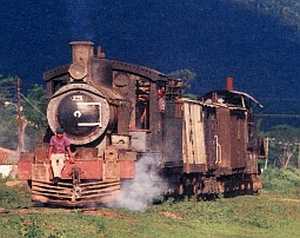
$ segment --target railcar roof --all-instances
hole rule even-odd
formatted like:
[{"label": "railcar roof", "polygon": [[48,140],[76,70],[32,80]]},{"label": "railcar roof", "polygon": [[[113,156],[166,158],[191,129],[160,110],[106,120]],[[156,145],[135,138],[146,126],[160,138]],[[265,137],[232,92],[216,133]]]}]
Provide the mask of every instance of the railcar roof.
[{"label": "railcar roof", "polygon": [[212,98],[213,94],[218,94],[216,95],[223,97],[221,96],[228,98],[233,98],[237,96],[242,97],[243,97],[247,100],[251,102],[253,102],[261,108],[263,108],[263,105],[256,99],[252,96],[245,92],[234,90],[214,90],[209,92],[202,97],[203,98],[205,99]]}]

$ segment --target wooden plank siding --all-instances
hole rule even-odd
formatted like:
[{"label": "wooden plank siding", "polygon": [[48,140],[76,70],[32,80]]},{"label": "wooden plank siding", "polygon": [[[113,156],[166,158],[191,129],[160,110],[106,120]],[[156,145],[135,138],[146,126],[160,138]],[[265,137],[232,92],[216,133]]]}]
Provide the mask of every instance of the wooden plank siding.
[{"label": "wooden plank siding", "polygon": [[184,164],[195,165],[206,165],[207,161],[206,151],[205,147],[204,124],[202,113],[202,105],[190,102],[183,102],[183,126],[182,130],[183,144],[182,148],[183,160]]}]

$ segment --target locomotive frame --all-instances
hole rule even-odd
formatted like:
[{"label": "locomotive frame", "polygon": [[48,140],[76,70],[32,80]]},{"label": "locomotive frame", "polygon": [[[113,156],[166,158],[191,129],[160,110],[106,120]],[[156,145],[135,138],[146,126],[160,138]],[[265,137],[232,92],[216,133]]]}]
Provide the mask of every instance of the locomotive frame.
[{"label": "locomotive frame", "polygon": [[[30,181],[32,188],[32,200],[37,203],[65,206],[87,206],[91,204],[105,204],[117,198],[123,181],[135,179],[135,165],[137,160],[153,157],[160,169],[160,173],[168,183],[169,189],[165,194],[172,195],[194,195],[205,198],[222,193],[226,195],[238,192],[251,193],[258,192],[261,187],[257,162],[259,158],[263,158],[262,140],[257,137],[253,115],[254,104],[260,105],[254,98],[245,93],[233,90],[233,88],[211,92],[197,100],[182,97],[183,84],[181,80],[170,77],[155,70],[146,67],[108,59],[101,48],[95,50],[92,41],[71,42],[73,63],[61,66],[44,73],[49,101],[47,115],[49,127],[44,144],[36,148],[34,152],[23,153],[18,166],[20,179]],[[50,165],[47,161],[47,145],[54,130],[62,124],[75,149],[75,164],[66,163],[63,172],[63,180],[55,185],[51,181],[52,177]]]}]

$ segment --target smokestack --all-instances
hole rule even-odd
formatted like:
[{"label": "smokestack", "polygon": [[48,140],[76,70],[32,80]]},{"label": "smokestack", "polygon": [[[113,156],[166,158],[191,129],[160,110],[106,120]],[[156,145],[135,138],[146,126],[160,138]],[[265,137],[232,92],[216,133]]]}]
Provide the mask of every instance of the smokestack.
[{"label": "smokestack", "polygon": [[71,77],[71,81],[76,80],[90,81],[95,83],[101,86],[105,86],[111,89],[112,85],[112,69],[111,62],[105,58],[104,50],[100,46],[95,53],[94,47],[94,43],[90,41],[75,41],[70,43],[72,50],[72,55],[73,61],[69,69],[69,72]]},{"label": "smokestack", "polygon": [[72,48],[72,63],[70,67],[69,72],[71,76],[74,80],[80,80],[84,79],[87,75],[89,71],[89,67],[91,58],[94,54],[94,43],[90,41],[72,41],[74,42],[70,42],[70,44]]},{"label": "smokestack", "polygon": [[226,90],[230,91],[233,90],[234,90],[234,78],[229,76],[229,77],[226,78]]}]

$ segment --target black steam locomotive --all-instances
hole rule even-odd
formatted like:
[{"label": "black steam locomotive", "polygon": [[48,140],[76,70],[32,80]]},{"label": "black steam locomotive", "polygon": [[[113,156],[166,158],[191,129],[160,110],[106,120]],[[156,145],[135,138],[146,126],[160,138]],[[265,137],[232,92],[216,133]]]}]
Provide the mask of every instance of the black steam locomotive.
[{"label": "black steam locomotive", "polygon": [[[253,107],[260,104],[252,97],[245,93],[233,90],[230,78],[226,90],[213,91],[195,101],[182,96],[183,82],[150,68],[107,59],[101,47],[95,50],[92,42],[71,42],[73,59],[71,64],[60,66],[44,74],[49,98],[47,113],[50,133],[46,137],[46,143],[31,153],[24,154],[19,167],[24,169],[19,173],[32,183],[32,200],[38,202],[69,206],[79,206],[91,203],[105,203],[116,199],[122,188],[123,181],[135,180],[137,161],[150,158],[155,162],[160,174],[168,182],[168,189],[164,192],[172,195],[194,195],[200,197],[222,194],[257,192],[261,187],[257,162],[259,158],[263,158],[261,140],[257,137],[253,115]],[[59,127],[63,127],[72,144],[75,157],[75,164],[66,163],[63,169],[63,180],[55,185],[51,182],[52,177],[50,164],[46,162],[47,144],[51,134]]]}]

